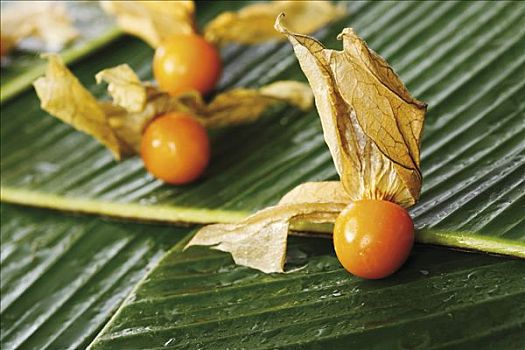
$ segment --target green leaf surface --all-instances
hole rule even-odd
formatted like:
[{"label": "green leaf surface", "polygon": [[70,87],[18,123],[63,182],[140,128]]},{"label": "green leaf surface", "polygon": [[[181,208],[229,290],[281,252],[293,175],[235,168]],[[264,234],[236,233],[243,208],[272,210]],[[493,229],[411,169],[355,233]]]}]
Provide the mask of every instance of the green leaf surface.
[{"label": "green leaf surface", "polygon": [[181,253],[181,243],[173,249],[131,294],[91,346],[89,350],[118,349],[241,349],[283,348],[334,349],[516,349],[524,347],[525,307],[525,261],[471,254],[430,247],[416,247],[405,266],[396,274],[384,280],[368,281],[353,277],[341,268],[336,258],[330,240],[296,238],[290,241],[287,265],[288,273],[267,275],[248,268],[236,266],[227,254],[199,247],[193,247]]},{"label": "green leaf surface", "polygon": [[[104,11],[99,7],[98,2],[90,1],[70,1],[66,3],[66,7],[75,27],[79,33],[79,37],[69,46],[63,49],[60,54],[66,63],[72,63],[107,44],[121,35],[121,31],[116,27],[113,19],[106,15]],[[0,103],[3,103],[15,96],[22,91],[28,88],[35,79],[44,73],[46,62],[39,57],[39,53],[34,51],[21,50],[13,52],[6,64],[2,66],[1,77]]]},{"label": "green leaf surface", "polygon": [[1,221],[0,276],[1,305],[0,310],[1,325],[0,348],[5,349],[84,349],[108,320],[131,290],[168,249],[184,235],[189,229],[152,225],[146,226],[109,222],[100,218],[68,216],[42,209],[32,209],[3,204],[0,208]]},{"label": "green leaf surface", "polygon": [[[369,46],[387,58],[417,98],[427,102],[429,107],[422,147],[422,167],[424,183],[421,201],[411,210],[420,241],[525,256],[525,218],[522,213],[525,202],[525,126],[524,122],[525,96],[525,28],[521,23],[525,13],[525,5],[518,2],[352,2],[348,4],[350,16],[317,34],[330,47],[341,45],[334,39],[343,26],[351,26],[368,41]],[[273,109],[260,121],[252,125],[223,130],[213,134],[213,162],[202,180],[193,185],[178,187],[165,185],[146,174],[138,157],[116,164],[110,154],[93,140],[46,115],[39,108],[37,100],[32,90],[2,106],[1,142],[2,200],[20,203],[140,219],[165,221],[214,222],[236,221],[248,213],[276,202],[281,195],[301,182],[335,178],[335,171],[322,135],[318,116],[315,111],[306,114],[285,106]],[[256,86],[280,79],[304,79],[289,44],[283,42],[250,47],[232,46],[223,50],[224,74],[219,86],[220,91],[237,86]],[[94,84],[94,74],[103,68],[122,63],[130,63],[144,79],[150,77],[152,50],[136,39],[123,37],[107,48],[74,65],[72,69],[95,94],[101,95],[105,88]],[[240,5],[235,2],[199,8],[199,22],[204,23],[221,9]]]},{"label": "green leaf surface", "polygon": [[[161,226],[112,222],[96,217],[71,216],[52,211],[1,204],[2,225],[0,254],[1,328],[1,349],[83,349],[90,344],[92,349],[261,348],[376,348],[525,349],[525,261],[521,260],[457,252],[434,247],[416,246],[407,264],[396,274],[382,281],[361,281],[340,269],[329,240],[295,237],[290,240],[286,274],[267,275],[233,264],[229,255],[198,246],[181,253],[190,229]],[[343,26],[350,25],[393,64],[413,93],[430,104],[423,145],[423,171],[425,178],[422,200],[411,212],[418,227],[418,241],[525,255],[525,142],[525,56],[524,5],[518,2],[350,2],[351,16],[317,34],[328,46],[339,47],[335,36]],[[99,144],[41,112],[34,92],[28,91],[1,106],[1,197],[5,201],[125,217],[164,221],[230,221],[277,201],[284,192],[303,181],[336,178],[315,111],[305,114],[282,105],[256,124],[213,133],[213,162],[203,181],[186,187],[165,186],[145,173],[138,158],[117,164]],[[265,84],[278,79],[305,80],[287,43],[275,43],[252,47],[233,46],[224,49],[225,70],[219,89]],[[110,46],[86,56],[71,68],[95,94],[102,96],[106,87],[94,85],[94,73],[109,66],[128,62],[145,78],[150,77],[151,49],[134,38],[120,37]],[[199,23],[204,23],[220,11],[244,6],[243,1],[198,3]],[[150,273],[166,250],[185,236]]]}]

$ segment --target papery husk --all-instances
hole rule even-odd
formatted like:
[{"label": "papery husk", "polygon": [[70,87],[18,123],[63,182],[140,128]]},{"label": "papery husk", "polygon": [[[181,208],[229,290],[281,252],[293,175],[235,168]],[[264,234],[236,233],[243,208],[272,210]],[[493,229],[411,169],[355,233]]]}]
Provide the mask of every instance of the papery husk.
[{"label": "papery husk", "polygon": [[[139,154],[140,148],[140,140],[144,127],[156,116],[170,112],[179,112],[189,114],[196,118],[202,125],[209,129],[225,127],[253,122],[260,118],[267,109],[278,103],[287,103],[301,109],[306,110],[312,107],[313,97],[311,90],[307,84],[294,81],[280,81],[255,89],[238,88],[218,94],[211,102],[207,103],[199,93],[195,91],[176,96],[172,96],[159,90],[150,84],[142,83],[146,98],[146,103],[141,110],[132,110],[128,108],[134,104],[133,96],[125,84],[116,85],[113,78],[109,86],[114,88],[109,90],[113,98],[113,104],[117,104],[121,109],[113,109],[105,107],[111,124],[118,136]],[[126,75],[134,74],[131,69],[125,71],[117,67],[103,71],[106,77],[111,72],[120,74],[119,80],[124,82],[128,79],[131,86],[136,87],[136,78],[125,78]],[[114,99],[119,96],[127,96],[128,99]],[[118,68],[118,72],[112,71]]]},{"label": "papery husk", "polygon": [[204,36],[209,41],[221,45],[229,43],[248,44],[257,44],[272,40],[283,40],[282,36],[274,30],[273,26],[276,16],[282,12],[289,13],[291,20],[286,24],[291,28],[308,33],[313,33],[332,21],[339,19],[347,13],[344,4],[335,5],[330,1],[273,1],[271,2],[257,3],[246,6],[237,12],[224,12],[208,23],[204,30]]},{"label": "papery husk", "polygon": [[343,51],[326,50],[317,40],[305,35],[290,32],[281,22],[282,14],[275,23],[275,28],[290,39],[300,64],[312,88],[323,129],[325,141],[328,145],[341,181],[315,182],[301,184],[283,196],[278,205],[258,212],[237,225],[212,225],[199,230],[188,245],[206,245],[231,253],[236,263],[258,269],[265,272],[282,272],[285,259],[287,234],[291,223],[306,221],[316,224],[333,223],[341,211],[353,201],[365,199],[389,200],[406,207],[413,205],[418,199],[421,187],[420,156],[419,150],[426,105],[412,97],[402,82],[385,60],[367,47],[366,43],[347,27],[338,37],[343,40]]},{"label": "papery husk", "polygon": [[[275,1],[273,2],[259,3],[248,5],[237,12],[223,12],[207,24],[203,32],[205,39],[217,45],[223,45],[228,43],[249,44],[257,44],[273,40],[283,40],[282,36],[273,29],[274,20],[277,15],[284,11],[294,16],[288,24],[291,28],[300,29],[308,33],[314,32],[330,22],[339,19],[347,13],[345,4],[334,5],[331,1]],[[104,10],[115,17],[120,28],[127,33],[137,36],[155,48],[171,36],[179,34],[191,34],[196,32],[195,23],[195,7],[193,1],[101,1],[101,5]]]},{"label": "papery husk", "polygon": [[344,188],[352,200],[367,199],[389,200],[405,207],[413,205],[419,197],[422,179],[420,169],[420,140],[426,108],[426,104],[412,97],[402,82],[385,60],[367,47],[366,43],[348,27],[337,37],[343,41],[343,51],[337,51],[326,49],[316,40],[305,35],[290,32],[281,22],[282,15],[277,18],[275,26],[278,31],[286,35],[292,44],[302,69],[307,77],[313,90],[325,137]]},{"label": "papery husk", "polygon": [[290,221],[294,219],[305,218],[314,222],[332,222],[346,204],[322,203],[302,203],[300,204],[287,204],[270,207],[260,211],[237,224],[219,224],[207,226],[201,229],[185,247],[204,245],[212,248],[230,253],[237,264],[260,270],[266,273],[283,272],[285,263],[287,239]]},{"label": "papery husk", "polygon": [[73,25],[64,3],[47,1],[23,1],[2,7],[1,25],[2,47],[2,54],[5,55],[17,45],[22,40],[29,37],[39,38],[45,45],[47,51],[57,51],[80,35]]},{"label": "papery husk", "polygon": [[42,56],[47,59],[48,63],[45,76],[38,78],[33,84],[41,103],[41,108],[45,110],[57,118],[79,130],[94,137],[111,151],[116,159],[120,159],[121,155],[121,150],[120,143],[109,124],[104,112],[95,98],[80,82],[69,70],[63,63],[62,59],[57,54],[47,54]]},{"label": "papery husk", "polygon": [[219,94],[207,105],[201,99],[198,106],[194,106],[194,115],[198,116],[203,124],[208,128],[218,128],[252,122],[256,120],[270,107],[278,103],[283,102],[305,111],[310,109],[313,104],[313,97],[311,89],[307,84],[295,81],[278,81],[257,89],[238,88]]},{"label": "papery husk", "polygon": [[309,203],[343,203],[343,204],[351,202],[351,198],[344,189],[340,181],[327,181],[325,182],[308,182],[299,185],[284,195],[279,201],[279,205]]},{"label": "papery husk", "polygon": [[333,223],[339,214],[349,204],[349,198],[345,193],[340,182],[333,181],[329,182],[312,182],[301,184],[286,194],[276,206],[261,210],[237,224],[220,224],[207,226],[198,231],[186,247],[204,245],[223,251],[231,253],[234,261],[238,264],[261,270],[266,273],[283,272],[285,260],[287,238],[291,222],[304,221],[318,224]]},{"label": "papery husk", "polygon": [[97,82],[108,82],[108,92],[113,101],[98,101],[76,78],[57,55],[45,55],[49,62],[45,76],[35,81],[34,85],[41,102],[42,108],[63,121],[92,136],[108,148],[117,160],[123,157],[139,153],[142,134],[148,123],[157,116],[172,112],[190,114],[208,128],[224,127],[254,121],[262,115],[266,109],[278,103],[288,103],[303,109],[311,108],[313,101],[312,93],[307,84],[291,81],[281,81],[256,89],[234,89],[217,95],[210,103],[206,102],[198,92],[191,92],[175,97],[161,91],[151,83],[141,81],[132,69],[127,65],[121,65],[101,71],[96,76]]},{"label": "papery husk", "polygon": [[126,64],[123,64],[112,68],[103,70],[96,74],[95,78],[98,83],[105,82],[109,85],[107,89],[113,100],[113,104],[120,106],[130,112],[137,112],[143,110],[147,101],[147,91],[143,84],[133,70]]},{"label": "papery husk", "polygon": [[181,1],[100,1],[102,8],[107,12],[115,16],[118,24],[121,29],[128,33],[139,37],[151,46],[155,48],[159,46],[165,39],[173,35],[182,34],[190,34],[195,32],[194,14],[195,8],[193,1]]}]

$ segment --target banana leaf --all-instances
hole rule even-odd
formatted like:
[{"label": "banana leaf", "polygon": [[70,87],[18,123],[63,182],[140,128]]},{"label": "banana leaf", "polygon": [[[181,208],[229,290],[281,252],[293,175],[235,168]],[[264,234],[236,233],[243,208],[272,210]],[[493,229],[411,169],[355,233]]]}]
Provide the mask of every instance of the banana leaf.
[{"label": "banana leaf", "polygon": [[[97,2],[86,2],[88,1],[77,2],[71,1],[66,3],[67,10],[72,20],[73,24],[79,33],[79,36],[72,45],[63,49],[60,53],[65,62],[71,63],[107,44],[122,34],[115,25],[113,20],[108,16],[104,12],[99,6]],[[36,78],[44,73],[45,67],[45,61],[40,58],[38,53],[34,51],[21,50],[11,55],[6,65],[2,67],[1,78],[0,103],[3,103],[29,87]]]},{"label": "banana leaf", "polygon": [[[352,277],[339,267],[329,240],[295,237],[290,240],[286,274],[267,275],[233,264],[229,255],[198,246],[182,252],[192,229],[118,222],[3,204],[0,208],[2,226],[0,255],[1,309],[1,349],[90,349],[229,348],[409,348],[514,349],[525,348],[525,284],[523,260],[460,252],[428,246],[416,246],[407,264],[396,275],[382,281],[365,281]],[[525,7],[517,2],[477,3],[455,2],[351,2],[349,17],[317,34],[328,45],[336,47],[334,38],[342,26],[350,25],[393,64],[416,96],[431,103],[423,146],[424,193],[421,202],[411,210],[419,229],[417,240],[521,255],[525,249],[525,178],[524,111],[525,29],[520,23]],[[336,178],[322,135],[316,112],[304,114],[285,106],[272,110],[257,124],[214,133],[214,161],[205,178],[194,186],[168,187],[146,175],[138,158],[118,164],[97,143],[40,112],[34,92],[28,91],[2,105],[1,122],[1,200],[118,216],[161,221],[236,221],[247,213],[276,202],[283,193],[302,181]],[[290,49],[284,42],[252,47],[232,46],[222,51],[227,65],[219,90],[237,86],[256,86],[282,78],[303,79]],[[99,96],[105,87],[94,85],[94,72],[127,61],[145,78],[149,78],[151,49],[135,39],[121,36],[111,46],[73,64],[73,71]],[[214,2],[198,9],[201,24],[221,10],[242,6],[242,2]],[[160,262],[161,255],[179,240]]]},{"label": "banana leaf", "polygon": [[523,331],[525,320],[525,261],[458,252],[432,247],[417,246],[404,268],[386,280],[368,281],[351,276],[341,268],[334,254],[330,240],[295,238],[290,242],[287,263],[288,273],[268,275],[243,267],[235,266],[229,255],[200,247],[181,252],[182,242],[172,249],[130,295],[116,314],[90,346],[89,350],[118,349],[257,349],[261,348],[356,349],[519,349],[525,346]]},{"label": "banana leaf", "polygon": [[[522,213],[525,202],[525,126],[524,122],[525,96],[525,28],[521,23],[525,13],[525,6],[518,2],[350,2],[349,16],[316,34],[330,47],[337,47],[336,35],[343,26],[352,26],[377,51],[388,59],[416,97],[430,103],[422,146],[422,167],[424,183],[421,201],[411,211],[417,227],[419,241],[521,256],[525,256],[525,218]],[[1,196],[3,201],[145,220],[206,223],[236,221],[256,210],[276,202],[280,196],[301,182],[335,178],[335,171],[322,135],[317,112],[303,113],[283,105],[268,112],[263,119],[252,125],[222,130],[212,133],[213,160],[202,181],[186,186],[167,186],[147,175],[138,157],[116,164],[109,153],[93,140],[43,113],[33,91],[29,91],[2,106],[1,153]],[[288,43],[278,42],[253,47],[231,46],[223,50],[224,72],[218,91],[238,86],[256,86],[280,79],[304,79]],[[94,85],[93,75],[103,68],[127,62],[144,78],[150,78],[152,50],[143,43],[130,37],[122,37],[108,47],[73,65],[73,72],[97,95],[102,95],[104,87]],[[215,2],[198,10],[200,24],[222,9],[241,6],[239,2],[223,3]]]},{"label": "banana leaf", "polygon": [[169,248],[188,232],[189,228],[176,228],[157,225],[143,226],[110,222],[104,219],[63,215],[49,210],[24,208],[2,203],[0,210],[2,222],[0,256],[0,289],[2,297],[0,311],[1,325],[0,348],[5,349],[84,349],[108,320],[136,284],[156,263]]}]

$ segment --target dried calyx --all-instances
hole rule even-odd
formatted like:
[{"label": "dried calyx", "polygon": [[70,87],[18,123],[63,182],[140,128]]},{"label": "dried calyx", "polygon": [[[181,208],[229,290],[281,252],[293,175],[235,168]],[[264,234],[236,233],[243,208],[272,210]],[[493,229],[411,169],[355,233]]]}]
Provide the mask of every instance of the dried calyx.
[{"label": "dried calyx", "polygon": [[255,268],[265,272],[283,272],[286,251],[286,242],[290,221],[300,219],[315,223],[333,223],[340,212],[349,202],[362,199],[378,199],[391,201],[408,208],[418,200],[422,181],[420,169],[420,139],[427,105],[412,97],[400,79],[386,61],[374,52],[348,27],[337,37],[343,41],[343,51],[336,51],[324,48],[317,40],[306,35],[293,33],[282,22],[283,15],[279,15],[275,24],[276,30],[288,38],[313,91],[325,138],[341,181],[302,184],[284,196],[278,205],[258,212],[237,224],[207,226],[199,231],[188,245],[209,245],[216,249],[230,252],[236,263]]},{"label": "dried calyx", "polygon": [[[276,16],[284,10],[294,18],[287,24],[293,29],[301,28],[308,33],[314,32],[330,22],[338,19],[345,15],[346,11],[343,5],[333,5],[331,1],[275,1],[264,3],[258,3],[246,6],[237,12],[224,12],[220,14],[205,26],[202,35],[209,41],[218,45],[230,43],[247,44],[256,44],[284,38],[272,28]],[[120,27],[125,31],[142,39],[153,47],[158,47],[163,40],[175,34],[188,34],[196,32],[195,19],[195,7],[193,1],[102,1],[101,5],[107,12],[115,16]]]},{"label": "dried calyx", "polygon": [[127,64],[103,70],[96,75],[97,83],[106,82],[112,101],[98,100],[88,91],[63,63],[58,55],[49,54],[43,56],[48,59],[46,74],[33,83],[41,103],[41,107],[52,115],[93,137],[109,149],[117,160],[125,156],[139,153],[141,136],[146,125],[155,117],[170,112],[182,112],[192,115],[208,128],[213,128],[251,122],[260,117],[268,107],[281,103],[288,103],[302,109],[309,109],[312,104],[312,92],[308,85],[294,81],[281,81],[256,89],[238,88],[218,94],[210,103],[205,102],[201,95],[196,91],[174,97],[161,91],[149,82],[142,82]]},{"label": "dried calyx", "polygon": [[103,9],[110,14],[116,17],[117,23],[122,30],[138,37],[147,42],[150,46],[155,47],[159,46],[164,39],[172,35],[179,34],[192,34],[195,30],[194,17],[195,7],[193,1],[101,1],[100,3]]},{"label": "dried calyx", "polygon": [[247,6],[236,12],[223,12],[204,27],[204,35],[206,39],[219,45],[231,43],[246,44],[256,44],[272,40],[282,40],[283,36],[274,30],[273,25],[278,14],[285,12],[290,15],[290,20],[285,24],[293,30],[301,30],[306,33],[313,33],[331,22],[339,19],[346,14],[345,4],[334,5],[331,1],[275,1],[255,4]]},{"label": "dried calyx", "polygon": [[47,51],[56,51],[60,49],[78,36],[78,32],[74,27],[71,19],[66,10],[65,4],[61,3],[45,1],[41,2],[34,2],[23,2],[2,6],[1,27],[2,56],[8,53],[21,41],[29,37],[39,39],[46,47]]}]

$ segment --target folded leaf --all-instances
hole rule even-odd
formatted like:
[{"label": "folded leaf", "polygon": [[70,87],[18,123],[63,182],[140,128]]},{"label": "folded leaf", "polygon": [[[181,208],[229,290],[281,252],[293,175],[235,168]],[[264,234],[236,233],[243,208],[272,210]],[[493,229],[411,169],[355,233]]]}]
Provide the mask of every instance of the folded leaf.
[{"label": "folded leaf", "polygon": [[322,124],[325,138],[344,187],[353,200],[366,199],[381,199],[393,201],[406,207],[413,205],[419,197],[421,186],[420,157],[419,148],[426,104],[413,98],[388,63],[367,47],[366,43],[354,33],[352,29],[347,28],[337,37],[343,40],[343,52],[326,49],[316,40],[305,35],[292,33],[282,23],[282,15],[276,20],[275,29],[286,35],[292,44],[300,64],[311,85]]},{"label": "folded leaf", "polygon": [[41,39],[44,43],[48,51],[57,51],[78,36],[78,31],[73,27],[71,19],[66,10],[64,3],[47,1],[28,1],[2,6],[1,26],[2,46],[2,51],[6,53],[20,41],[28,37],[33,37]]},{"label": "folded leaf", "polygon": [[225,12],[219,15],[206,26],[204,30],[204,35],[207,40],[221,45],[228,43],[253,44],[261,43],[270,40],[283,38],[274,30],[273,25],[276,17],[280,12],[285,12],[291,15],[291,19],[287,24],[290,28],[308,33],[318,30],[328,23],[341,17],[346,13],[345,9],[342,5],[338,6],[334,5],[329,1],[273,1],[275,2],[258,3],[244,7],[239,12]]},{"label": "folded leaf", "polygon": [[106,101],[97,101],[91,93],[86,90],[56,55],[48,55],[49,65],[45,76],[35,81],[34,85],[41,102],[42,108],[63,121],[94,137],[111,150],[117,160],[125,156],[139,153],[142,134],[145,127],[154,117],[170,112],[182,112],[192,115],[208,128],[220,127],[253,121],[260,117],[267,108],[277,103],[285,102],[303,109],[311,108],[313,100],[312,92],[307,84],[291,81],[281,81],[256,89],[236,89],[219,94],[208,105],[197,91],[177,96],[172,96],[159,90],[150,83],[141,81],[132,69],[127,65],[121,65],[101,71],[95,76],[98,83],[104,81],[108,83],[108,92],[113,98],[112,102]]},{"label": "folded leaf", "polygon": [[283,272],[286,254],[286,248],[289,224],[292,219],[307,219],[313,222],[332,222],[346,204],[322,203],[302,204],[287,204],[270,207],[260,211],[237,224],[219,224],[206,226],[200,230],[186,246],[204,245],[211,246],[211,248],[231,253],[235,263],[257,269],[266,273]]},{"label": "folded leaf", "polygon": [[100,2],[103,9],[116,17],[118,24],[124,31],[141,38],[153,47],[157,47],[166,38],[172,35],[179,34],[189,34],[194,32],[194,6],[193,1],[102,1]]}]

